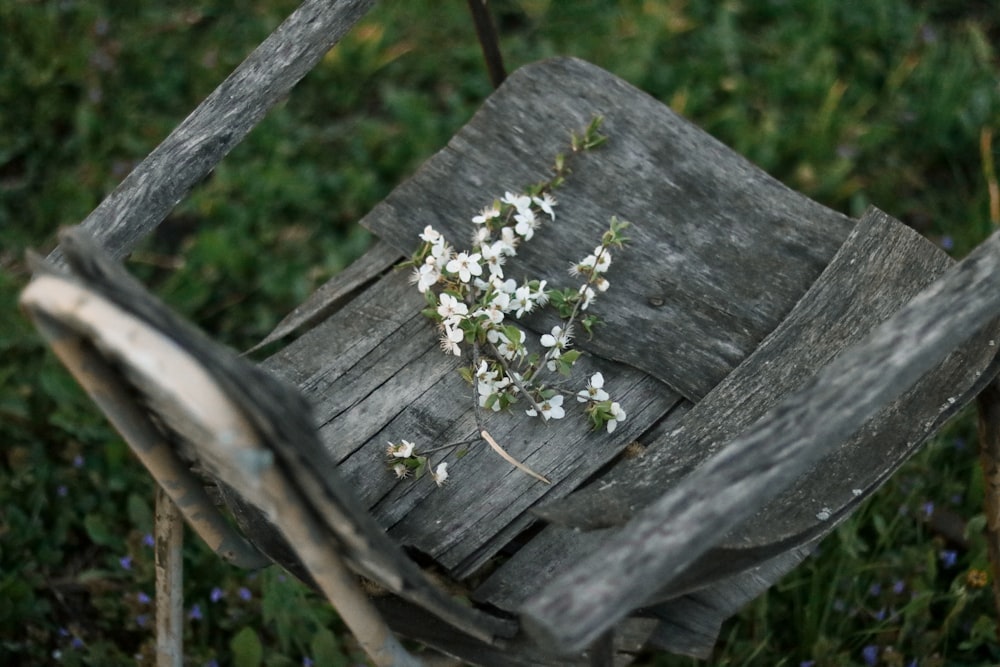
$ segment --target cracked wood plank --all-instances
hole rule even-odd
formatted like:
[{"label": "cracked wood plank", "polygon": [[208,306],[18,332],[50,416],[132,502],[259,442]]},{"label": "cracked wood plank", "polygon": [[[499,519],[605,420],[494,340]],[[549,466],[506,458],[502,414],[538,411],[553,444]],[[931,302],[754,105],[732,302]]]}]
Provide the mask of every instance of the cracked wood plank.
[{"label": "cracked wood plank", "polygon": [[[419,313],[425,302],[402,271],[386,276],[323,323],[302,336],[265,364],[298,385],[316,413],[320,435],[331,461],[394,539],[425,552],[459,577],[472,573],[535,519],[526,510],[543,498],[559,498],[578,486],[678,403],[680,397],[656,380],[634,369],[618,368],[601,358],[582,356],[580,378],[601,369],[609,379],[608,388],[628,406],[629,416],[612,435],[591,432],[584,420],[571,413],[555,427],[528,418],[517,408],[508,413],[485,416],[487,429],[511,455],[552,480],[552,485],[541,484],[504,462],[476,437],[471,387],[458,376],[459,359],[441,352],[433,325]],[[428,480],[399,482],[385,467],[385,445],[404,438],[416,442],[418,450],[469,439],[468,454],[456,462],[454,455],[439,455],[431,460],[451,462],[449,483],[439,490]]]},{"label": "cracked wood plank", "polygon": [[[577,529],[592,530],[619,526],[679,483],[696,468],[851,345],[888,317],[953,264],[945,254],[914,232],[880,212],[872,211],[859,222],[828,268],[770,337],[671,430],[650,443],[642,460],[624,461],[589,485],[560,501],[537,508],[536,513],[548,520]],[[832,529],[909,457],[917,446],[974,395],[995,350],[987,343],[995,331],[982,333],[886,408],[775,501],[745,523],[659,595],[666,598],[743,570]],[[570,530],[541,535],[525,554],[517,554],[489,579],[477,594],[506,609],[515,605],[523,591],[512,590],[508,581],[540,583],[581,556],[598,538],[585,538]],[[603,539],[611,539],[614,531],[600,530]],[[536,557],[545,544],[546,559]],[[825,511],[825,522],[816,516]]]},{"label": "cracked wood plank", "polygon": [[750,428],[633,518],[609,541],[549,583],[522,608],[522,625],[539,643],[570,652],[587,645],[649,598],[651,581],[662,587],[672,581],[730,531],[774,499],[865,424],[878,411],[905,392],[1000,313],[1000,236],[998,232],[879,326],[775,406]]}]

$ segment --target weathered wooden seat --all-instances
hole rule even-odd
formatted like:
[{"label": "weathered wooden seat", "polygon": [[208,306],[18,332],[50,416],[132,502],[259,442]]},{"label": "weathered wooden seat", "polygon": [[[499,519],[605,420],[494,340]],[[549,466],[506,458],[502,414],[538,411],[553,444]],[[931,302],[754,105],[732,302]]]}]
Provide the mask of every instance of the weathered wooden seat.
[{"label": "weathered wooden seat", "polygon": [[[193,333],[99,255],[81,231],[69,235],[64,249],[73,275],[35,281],[22,303],[55,340],[70,339],[125,392],[102,405],[110,414],[134,391],[134,410],[115,424],[145,415],[153,429],[216,476],[247,535],[260,549],[327,592],[328,559],[339,555],[357,572],[388,589],[374,604],[393,630],[476,664],[626,663],[644,645],[697,656],[708,653],[722,621],[784,574],[995,375],[997,323],[979,328],[1000,311],[992,301],[966,305],[991,276],[978,255],[959,267],[923,238],[877,210],[855,222],[791,191],[656,101],[596,66],[572,59],[553,59],[515,72],[447,146],[362,220],[382,241],[277,329],[279,335],[301,334],[258,368]],[[630,416],[610,437],[569,421],[554,429],[515,413],[487,417],[491,432],[511,454],[552,481],[543,485],[476,444],[453,468],[446,488],[397,481],[383,466],[386,440],[409,439],[428,446],[476,437],[469,389],[455,371],[461,360],[439,353],[436,333],[419,312],[425,302],[394,264],[417,246],[417,235],[428,223],[452,239],[466,238],[469,217],[499,194],[540,180],[570,135],[596,114],[604,117],[608,146],[581,156],[560,195],[557,217],[507,268],[508,274],[537,276],[561,285],[567,266],[592,247],[612,214],[631,221],[630,242],[609,273],[615,289],[594,306],[604,323],[593,340],[580,340],[586,367],[602,370]],[[181,379],[160,377],[135,357],[153,348],[205,375],[198,385],[215,387],[216,414],[236,415],[222,427],[187,403]],[[80,302],[100,303],[144,335],[145,347],[108,336]],[[432,585],[414,563],[435,570],[451,589]],[[77,285],[79,299],[55,303],[53,292]],[[930,328],[925,320],[950,307],[954,316]],[[639,458],[622,455],[635,440],[645,447]],[[527,326],[542,333],[552,322],[527,319]],[[218,539],[219,551],[237,552],[230,538]],[[309,410],[273,376],[298,389]]]}]

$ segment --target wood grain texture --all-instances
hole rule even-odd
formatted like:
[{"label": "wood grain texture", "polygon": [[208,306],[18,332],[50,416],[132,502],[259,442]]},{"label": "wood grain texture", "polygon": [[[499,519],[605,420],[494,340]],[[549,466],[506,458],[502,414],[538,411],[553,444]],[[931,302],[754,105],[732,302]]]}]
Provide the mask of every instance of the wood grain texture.
[{"label": "wood grain texture", "polygon": [[555,284],[566,283],[565,269],[593,250],[612,215],[631,221],[629,247],[616,254],[608,275],[612,287],[599,314],[608,324],[594,340],[580,345],[596,354],[644,370],[691,400],[699,400],[770,333],[824,268],[851,228],[851,221],[784,186],[652,98],[605,71],[576,59],[561,58],[530,65],[514,73],[449,144],[362,220],[362,224],[409,255],[424,225],[432,225],[459,247],[468,236],[471,216],[508,190],[520,190],[547,177],[555,154],[566,151],[571,132],[581,130],[595,114],[603,116],[607,145],[576,157],[567,184],[557,191],[556,219],[520,249],[507,274],[545,277]]},{"label": "wood grain texture", "polygon": [[[306,0],[266,39],[183,121],[124,180],[81,224],[111,256],[121,259],[162,221],[191,188],[209,174],[220,160],[247,135],[276,103],[283,99],[296,84],[373,4],[374,0]],[[62,252],[58,247],[48,258],[56,264],[62,264]]]},{"label": "wood grain texture", "polygon": [[571,651],[590,642],[650,597],[650,582],[668,583],[763,505],[772,500],[848,438],[879,410],[902,394],[1000,312],[1000,234],[996,234],[852,348],[841,354],[797,391],[781,401],[750,428],[636,516],[605,545],[550,582],[522,609],[522,623],[540,643]]},{"label": "wood grain texture", "polygon": [[[537,513],[550,520],[585,529],[622,524],[757,420],[787,394],[794,391],[849,346],[854,344],[941,274],[952,263],[946,255],[917,234],[877,211],[865,217],[823,274],[785,320],[756,351],[686,416],[684,422],[660,441],[651,444],[641,464],[623,464],[599,482],[552,506],[540,508]],[[785,540],[817,524],[816,515],[826,507],[831,519],[861,501],[903,461],[918,444],[964,404],[961,395],[976,384],[977,376],[995,356],[986,332],[975,343],[961,349],[897,401],[880,411],[863,431],[844,444],[748,527],[737,541],[747,547]]]},{"label": "wood grain texture", "polygon": [[[553,523],[589,531],[621,525],[674,486],[842,352],[897,310],[952,263],[945,254],[911,230],[878,212],[872,212],[860,222],[825,271],[777,329],[750,356],[673,427],[654,439],[642,438],[648,446],[643,458],[622,462],[584,488],[559,501],[536,508],[535,513]],[[973,396],[978,375],[989,363],[994,351],[982,333],[976,342],[965,347],[878,415],[782,496],[743,525],[659,595],[665,599],[761,563],[832,528],[871,493],[911,454],[912,450]],[[578,532],[549,530],[538,536],[532,545],[506,562],[477,592],[482,599],[511,610],[535,589],[603,540],[613,539],[614,531],[600,530],[600,537],[585,537]],[[824,522],[816,518],[821,511],[829,515]]]},{"label": "wood grain texture", "polygon": [[[561,497],[583,482],[676,405],[681,398],[652,378],[633,369],[617,368],[605,359],[583,356],[577,376],[585,378],[598,369],[605,372],[609,390],[627,406],[630,414],[612,436],[591,432],[572,404],[564,421],[553,427],[524,416],[522,410],[486,416],[486,428],[510,454],[554,482],[544,486],[501,460],[484,442],[473,439],[477,431],[472,410],[471,388],[456,374],[460,360],[441,353],[433,325],[419,313],[424,302],[403,271],[385,277],[345,307],[266,362],[266,366],[299,386],[318,418],[320,436],[338,470],[394,538],[429,555],[461,578],[475,570],[535,519],[526,512],[539,499]],[[453,455],[440,455],[432,460],[451,462],[449,485],[439,490],[427,480],[400,483],[383,465],[385,444],[405,438],[416,443],[419,451],[471,438],[467,455],[457,462]]]}]

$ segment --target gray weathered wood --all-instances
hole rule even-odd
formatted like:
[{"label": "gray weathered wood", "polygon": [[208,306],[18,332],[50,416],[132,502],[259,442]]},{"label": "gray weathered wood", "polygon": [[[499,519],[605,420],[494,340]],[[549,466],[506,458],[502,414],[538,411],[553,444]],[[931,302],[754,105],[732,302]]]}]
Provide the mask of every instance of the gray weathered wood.
[{"label": "gray weathered wood", "polygon": [[[341,479],[318,439],[310,410],[299,394],[267,372],[247,362],[231,350],[213,342],[171,312],[120,267],[111,261],[81,227],[76,227],[61,234],[61,243],[74,276],[90,289],[160,331],[200,362],[231,400],[238,405],[273,455],[273,466],[281,480],[302,495],[288,500],[302,517],[314,516],[329,533],[322,539],[335,542],[337,551],[355,570],[485,642],[513,634],[513,623],[463,606],[429,582],[398,545],[387,536],[353,494],[353,488]],[[171,424],[172,414],[157,413],[163,424],[185,434],[193,451],[199,451],[186,425]],[[220,478],[230,478],[221,469],[240,463],[214,458],[204,461]],[[157,397],[157,389],[146,382],[137,396]],[[127,372],[130,364],[127,358],[114,359]],[[150,400],[151,410],[157,410],[157,402]],[[236,488],[238,492],[252,491]]]},{"label": "gray weathered wood", "polygon": [[[642,459],[624,461],[592,483],[564,499],[538,507],[534,512],[550,521],[578,529],[591,530],[619,525],[662,495],[837,356],[897,310],[952,263],[945,254],[908,228],[879,212],[870,212],[857,226],[824,272],[783,322],[752,355],[669,430],[655,438],[643,438],[648,447]],[[869,495],[931,433],[975,394],[976,377],[989,363],[995,350],[982,335],[920,381],[910,392],[880,412],[865,429],[836,449],[835,453],[690,569],[663,597],[743,570],[827,531]],[[600,537],[586,538],[576,531],[547,530],[502,566],[477,591],[477,596],[506,609],[514,609],[532,591],[604,539],[613,539],[613,532],[603,531]],[[829,515],[826,521],[816,519],[821,510]]]},{"label": "gray weathered wood", "polygon": [[474,437],[477,431],[472,412],[471,388],[457,375],[458,359],[441,353],[433,327],[419,312],[424,303],[404,272],[389,275],[266,362],[266,366],[298,385],[318,416],[320,435],[338,470],[394,538],[432,556],[460,577],[478,568],[534,519],[526,510],[543,497],[559,498],[578,486],[672,408],[681,398],[654,379],[632,369],[617,369],[602,359],[583,357],[578,377],[585,378],[596,369],[604,370],[610,388],[630,412],[613,436],[593,432],[567,402],[570,415],[556,428],[528,418],[516,409],[510,414],[486,415],[487,429],[510,454],[554,482],[547,487],[505,463],[480,440],[466,446],[470,453],[457,462],[441,455],[436,461],[451,460],[449,485],[440,490],[430,483],[398,482],[383,464],[386,441],[412,440],[423,450]]},{"label": "gray weathered wood", "polygon": [[[124,257],[163,220],[192,187],[210,173],[216,165],[298,82],[373,4],[374,0],[306,0],[155,149],[121,183],[85,220],[81,223],[114,258]],[[57,247],[49,259],[61,264],[61,251]]]},{"label": "gray weathered wood", "polygon": [[[943,252],[909,229],[876,211],[865,216],[825,271],[784,322],[685,418],[680,427],[651,445],[641,464],[625,463],[594,485],[537,512],[546,519],[585,529],[619,525],[655,499],[831,361],[841,351],[855,343],[934,280],[952,263]],[[986,367],[996,352],[980,334],[978,343],[965,347],[898,400],[881,411],[864,432],[853,437],[781,498],[778,505],[761,515],[738,539],[745,547],[782,541],[817,525],[816,515],[826,507],[831,518],[861,501],[911,454],[914,448],[971,398],[960,394],[975,385],[976,375]]]},{"label": "gray weathered wood", "polygon": [[594,115],[603,115],[608,144],[577,157],[566,185],[557,190],[556,219],[523,246],[507,274],[544,277],[563,284],[566,268],[592,251],[613,214],[632,222],[630,246],[616,254],[608,277],[613,285],[606,299],[615,307],[600,314],[607,324],[600,335],[580,346],[608,359],[620,361],[653,375],[691,400],[700,399],[772,331],[825,266],[850,230],[851,221],[787,188],[649,96],[603,70],[578,60],[562,58],[531,65],[513,73],[451,142],[361,221],[364,225],[408,255],[418,244],[417,234],[429,223],[460,248],[469,234],[471,216],[508,190],[520,190],[547,177],[555,154],[567,150],[570,133],[581,130]]},{"label": "gray weathered wood", "polygon": [[919,378],[1000,313],[1000,236],[998,232],[854,347],[843,353],[800,389],[771,410],[747,432],[686,477],[682,482],[631,520],[610,542],[552,581],[523,608],[522,623],[540,643],[571,651],[586,645],[649,598],[651,582],[668,583],[742,521],[771,500],[864,424],[874,413],[912,387]]}]

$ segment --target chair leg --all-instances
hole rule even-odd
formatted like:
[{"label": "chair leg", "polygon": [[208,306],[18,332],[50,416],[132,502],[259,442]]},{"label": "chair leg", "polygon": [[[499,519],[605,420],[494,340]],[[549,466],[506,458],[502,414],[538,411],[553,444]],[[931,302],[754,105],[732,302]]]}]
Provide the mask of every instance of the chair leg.
[{"label": "chair leg", "polygon": [[183,566],[182,555],[184,524],[180,511],[163,489],[157,486],[155,516],[156,627],[156,667],[183,667]]}]

